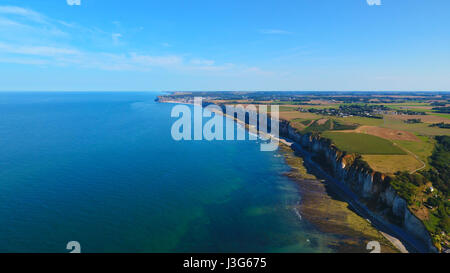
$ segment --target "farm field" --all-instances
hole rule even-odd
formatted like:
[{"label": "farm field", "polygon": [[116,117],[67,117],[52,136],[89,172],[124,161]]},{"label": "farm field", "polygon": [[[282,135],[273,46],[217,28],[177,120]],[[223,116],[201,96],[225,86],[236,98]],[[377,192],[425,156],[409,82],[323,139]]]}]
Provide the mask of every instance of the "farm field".
[{"label": "farm field", "polygon": [[313,120],[322,118],[322,116],[311,113],[307,113],[296,111],[289,111],[281,112],[279,113],[280,119],[290,121],[294,119],[308,119]]},{"label": "farm field", "polygon": [[354,130],[348,131],[347,132],[363,133],[376,136],[390,140],[402,140],[415,141],[419,141],[419,140],[416,135],[412,134],[414,133],[398,130],[397,130],[375,126],[361,126]]},{"label": "farm field", "polygon": [[[450,114],[440,113],[433,113],[432,115],[444,118],[449,120],[450,121]],[[450,123],[450,122],[448,122],[446,123]]]},{"label": "farm field", "polygon": [[429,116],[441,117],[442,118],[450,119],[450,114],[442,113],[438,113],[431,109],[435,106],[432,106],[428,103],[419,103],[417,104],[381,104],[392,109],[397,110],[404,110],[406,109],[418,112],[425,112]]},{"label": "farm field", "polygon": [[[385,115],[385,118],[393,119],[402,120],[402,121],[410,119],[419,119],[424,123],[430,123],[430,124],[434,123],[438,123],[442,122],[446,123],[450,123],[450,119],[443,117],[435,115]],[[444,115],[446,114],[441,114]]]},{"label": "farm field", "polygon": [[423,164],[412,155],[363,155],[362,157],[369,165],[373,170],[378,171],[382,173],[389,174],[393,174],[398,171],[404,171],[411,172],[423,166]]},{"label": "farm field", "polygon": [[285,112],[296,111],[296,110],[298,107],[299,106],[289,105],[280,105],[279,107],[279,111],[281,112]]},{"label": "farm field", "polygon": [[443,135],[447,135],[450,133],[448,129],[444,129],[436,127],[430,127],[429,124],[423,123],[409,124],[400,119],[386,115],[382,121],[383,123],[379,126],[386,128],[411,132],[419,135],[430,136]]},{"label": "farm field", "polygon": [[333,119],[346,123],[356,123],[362,125],[374,126],[378,126],[383,124],[383,119],[378,119],[363,117],[355,116],[351,116],[353,117],[332,117]]},{"label": "farm field", "polygon": [[426,168],[428,169],[429,168],[429,164],[428,159],[432,154],[434,148],[435,142],[434,140],[428,137],[424,136],[418,136],[419,141],[394,140],[393,142],[402,148],[403,148],[417,156],[418,158],[426,164]]},{"label": "farm field", "polygon": [[323,137],[331,139],[334,144],[340,149],[349,153],[368,154],[377,155],[406,155],[407,153],[398,147],[388,140],[375,136],[365,134],[357,133],[333,132],[326,132],[322,133]]}]

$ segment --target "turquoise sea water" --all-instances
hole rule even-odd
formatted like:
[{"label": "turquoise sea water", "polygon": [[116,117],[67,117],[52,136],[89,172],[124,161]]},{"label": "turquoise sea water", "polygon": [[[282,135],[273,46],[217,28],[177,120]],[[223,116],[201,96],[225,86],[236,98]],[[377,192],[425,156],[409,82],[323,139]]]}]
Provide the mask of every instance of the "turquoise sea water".
[{"label": "turquoise sea water", "polygon": [[70,241],[79,241],[84,252],[328,252],[327,238],[298,216],[292,207],[301,200],[297,185],[283,175],[289,169],[277,152],[261,152],[259,144],[254,141],[174,141],[169,133],[174,119],[169,116],[173,105],[153,102],[158,93],[112,93],[28,93],[0,93],[0,252],[68,252],[65,245]]}]

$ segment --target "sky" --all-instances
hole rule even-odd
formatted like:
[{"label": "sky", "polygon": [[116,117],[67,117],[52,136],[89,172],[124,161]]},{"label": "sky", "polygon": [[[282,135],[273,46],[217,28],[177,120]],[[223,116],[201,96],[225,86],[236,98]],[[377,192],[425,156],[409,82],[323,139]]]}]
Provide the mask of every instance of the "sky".
[{"label": "sky", "polygon": [[450,90],[450,0],[236,0],[179,0],[150,1],[136,0],[0,0],[0,91],[131,91],[252,90],[373,91],[435,91]]}]

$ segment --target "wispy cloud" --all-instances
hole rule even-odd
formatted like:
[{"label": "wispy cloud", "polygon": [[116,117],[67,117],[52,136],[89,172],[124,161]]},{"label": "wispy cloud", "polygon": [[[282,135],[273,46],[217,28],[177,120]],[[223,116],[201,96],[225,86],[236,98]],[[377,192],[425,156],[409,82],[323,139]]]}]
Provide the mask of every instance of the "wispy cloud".
[{"label": "wispy cloud", "polygon": [[25,25],[21,24],[18,22],[4,18],[0,18],[0,27],[4,26],[7,27],[18,27],[23,26]]},{"label": "wispy cloud", "polygon": [[44,16],[41,14],[32,10],[20,7],[14,6],[0,6],[0,14],[17,16],[38,22],[42,23],[46,21]]},{"label": "wispy cloud", "polygon": [[263,34],[275,34],[273,35],[280,34],[291,34],[293,33],[285,30],[277,29],[262,29],[258,31]]},{"label": "wispy cloud", "polygon": [[71,6],[75,6],[73,5],[80,6],[81,4],[81,0],[66,0],[67,4]]},{"label": "wispy cloud", "polygon": [[68,24],[62,21],[52,20],[40,13],[33,10],[15,6],[0,6],[0,34],[2,39],[17,40],[17,41],[24,40],[30,40],[34,38],[41,40],[47,36],[66,36],[67,34],[59,27],[67,27]]},{"label": "wispy cloud", "polygon": [[367,4],[371,6],[375,6],[373,5],[380,6],[381,4],[381,0],[366,0]]},{"label": "wispy cloud", "polygon": [[18,64],[31,65],[38,65],[40,66],[49,64],[47,60],[33,58],[31,59],[24,58],[6,57],[0,57],[0,63]]},{"label": "wispy cloud", "polygon": [[193,59],[189,62],[191,62],[191,64],[198,65],[204,65],[209,66],[214,65],[215,61],[213,60],[197,59]]},{"label": "wispy cloud", "polygon": [[112,36],[113,43],[116,45],[120,44],[119,43],[119,40],[122,36],[122,34],[118,33],[114,33],[110,36]]},{"label": "wispy cloud", "polygon": [[61,48],[45,46],[24,46],[7,44],[0,42],[0,52],[5,53],[10,53],[24,55],[32,55],[43,56],[48,57],[49,56],[70,55],[75,55],[81,53],[77,50],[65,48]]},{"label": "wispy cloud", "polygon": [[[182,53],[166,53],[150,52],[144,49],[140,50],[127,51],[125,47],[113,47],[117,45],[125,45],[125,37],[122,31],[112,33],[100,29],[83,27],[75,23],[68,23],[55,19],[49,18],[33,10],[12,6],[0,6],[0,56],[0,63],[13,63],[26,65],[65,66],[103,70],[126,71],[149,71],[153,69],[162,69],[191,74],[208,73],[223,73],[239,75],[247,73],[261,74],[262,69],[229,63],[219,64],[214,60],[194,56],[187,58],[192,54]],[[88,42],[95,46],[89,47],[72,44],[76,41]],[[162,42],[162,46],[169,48],[170,44]]]},{"label": "wispy cloud", "polygon": [[182,64],[183,60],[181,57],[173,55],[169,56],[158,56],[140,55],[136,53],[131,53],[130,56],[130,60],[132,64],[136,64],[144,66],[151,66],[170,67],[177,66]]}]

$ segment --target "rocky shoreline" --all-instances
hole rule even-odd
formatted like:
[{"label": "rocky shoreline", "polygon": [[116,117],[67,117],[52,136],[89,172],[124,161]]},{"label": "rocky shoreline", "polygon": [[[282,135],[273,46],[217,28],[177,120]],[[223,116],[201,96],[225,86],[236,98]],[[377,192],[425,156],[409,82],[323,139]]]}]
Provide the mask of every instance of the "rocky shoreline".
[{"label": "rocky shoreline", "polygon": [[299,185],[301,196],[301,202],[297,208],[303,218],[315,226],[319,231],[336,236],[337,240],[329,242],[331,247],[340,253],[365,253],[369,252],[366,248],[368,242],[373,241],[379,241],[382,253],[396,253],[400,251],[396,248],[401,248],[401,246],[394,245],[365,219],[352,210],[345,201],[336,194],[330,184],[325,180],[321,180],[311,174],[311,170],[299,155],[289,147],[285,145],[280,145],[280,152],[284,155],[286,162],[292,169],[286,175]]}]

